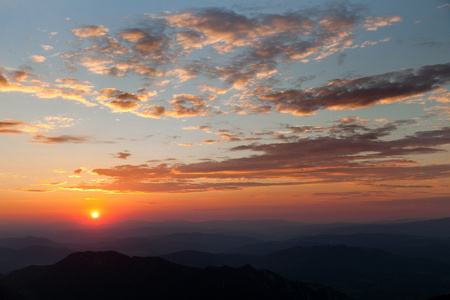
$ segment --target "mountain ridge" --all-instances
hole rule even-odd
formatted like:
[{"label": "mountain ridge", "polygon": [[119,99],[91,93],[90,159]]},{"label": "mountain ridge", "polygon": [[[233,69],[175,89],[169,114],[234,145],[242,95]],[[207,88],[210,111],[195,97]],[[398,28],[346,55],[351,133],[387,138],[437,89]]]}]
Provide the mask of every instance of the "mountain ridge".
[{"label": "mountain ridge", "polygon": [[257,270],[247,264],[241,268],[221,267],[209,267],[201,269],[175,264],[159,257],[131,257],[114,251],[100,252],[87,251],[73,253],[54,265],[46,266],[32,266],[19,270],[14,271],[3,277],[1,282],[3,290],[7,289],[6,297],[11,296],[13,291],[22,299],[140,299],[144,298],[161,299],[300,299],[323,300],[347,300],[351,298],[333,289],[322,285],[288,280],[270,271]]}]

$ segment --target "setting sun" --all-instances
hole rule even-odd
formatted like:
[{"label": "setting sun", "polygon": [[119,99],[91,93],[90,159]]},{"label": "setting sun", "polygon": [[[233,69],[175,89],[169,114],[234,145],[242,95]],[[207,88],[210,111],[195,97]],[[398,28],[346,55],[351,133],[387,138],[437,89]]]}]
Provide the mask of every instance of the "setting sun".
[{"label": "setting sun", "polygon": [[99,213],[97,212],[92,212],[91,217],[95,219],[99,217]]}]

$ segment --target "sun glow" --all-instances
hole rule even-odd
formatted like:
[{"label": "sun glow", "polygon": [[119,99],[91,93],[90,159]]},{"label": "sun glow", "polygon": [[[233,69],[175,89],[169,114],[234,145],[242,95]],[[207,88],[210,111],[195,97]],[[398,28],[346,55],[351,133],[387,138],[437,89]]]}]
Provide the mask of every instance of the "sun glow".
[{"label": "sun glow", "polygon": [[92,212],[91,217],[95,219],[99,217],[99,213],[95,211],[96,212]]}]

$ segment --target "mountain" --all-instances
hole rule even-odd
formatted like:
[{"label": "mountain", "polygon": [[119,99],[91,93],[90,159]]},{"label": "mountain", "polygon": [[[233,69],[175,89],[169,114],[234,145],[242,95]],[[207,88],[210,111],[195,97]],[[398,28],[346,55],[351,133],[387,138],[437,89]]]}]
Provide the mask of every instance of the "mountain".
[{"label": "mountain", "polygon": [[232,249],[227,252],[237,254],[266,255],[273,252],[295,247],[301,247],[323,245],[343,245],[356,247],[377,248],[395,254],[411,257],[431,258],[440,260],[450,264],[450,239],[416,236],[402,234],[380,233],[359,233],[355,234],[332,234],[309,236],[300,236],[295,238],[282,241],[270,241],[251,244],[246,245]]},{"label": "mountain", "polygon": [[179,233],[160,236],[137,237],[121,239],[117,239],[95,243],[81,244],[67,244],[72,249],[76,249],[81,251],[90,250],[103,251],[112,250],[131,255],[139,255],[143,256],[156,255],[161,255],[174,252],[186,250],[191,250],[211,252],[215,253],[227,251],[234,247],[260,242],[260,240],[243,236],[232,236],[220,234],[195,233]]},{"label": "mountain", "polygon": [[191,251],[184,251],[163,256],[168,260],[178,263],[197,267],[231,265],[238,267],[248,263],[257,268],[267,269],[276,272],[289,279],[312,282],[319,282],[342,291],[357,299],[373,300],[382,299],[388,300],[407,299],[424,299],[434,294],[447,292],[450,285],[450,266],[437,260],[399,256],[376,249],[370,248],[321,245],[323,246],[299,247],[286,249],[262,256],[254,255],[220,254],[202,253]]},{"label": "mountain", "polygon": [[64,246],[49,239],[31,236],[29,236],[22,238],[0,238],[0,274],[5,274],[13,270],[25,267],[32,264],[45,265],[55,263],[74,251],[71,250]]},{"label": "mountain", "polygon": [[433,294],[447,292],[450,285],[450,266],[437,260],[405,257],[388,253],[377,249],[345,246],[314,246],[293,248],[280,251],[267,255],[260,266],[278,273],[290,279],[318,282],[333,287],[359,299],[371,300],[382,299],[388,300],[407,299],[411,300],[418,299],[423,299]]},{"label": "mountain", "polygon": [[428,298],[428,300],[450,300],[450,294],[443,294],[441,295]]},{"label": "mountain", "polygon": [[46,238],[42,238],[31,236],[26,236],[28,237],[20,238],[0,238],[0,247],[10,248],[15,249],[19,249],[32,246],[42,246],[57,247],[61,247],[61,245],[51,240]]},{"label": "mountain", "polygon": [[31,246],[21,249],[12,249],[8,248],[0,247],[0,274],[6,274],[14,270],[28,266],[33,264],[42,265],[51,264],[57,262],[65,257],[74,251],[67,248],[57,248],[45,246]]},{"label": "mountain", "polygon": [[415,235],[419,236],[441,238],[450,238],[450,217],[430,220],[375,223],[346,223],[310,224],[281,220],[216,220],[196,222],[174,220],[159,222],[153,222],[133,220],[112,224],[80,224],[63,222],[46,224],[19,224],[0,226],[0,237],[16,237],[25,235],[43,236],[62,243],[92,243],[131,237],[141,237],[160,236],[179,233],[192,233],[223,234],[233,236],[245,236],[265,241],[269,241],[290,239],[299,236],[333,234],[381,233]]},{"label": "mountain", "polygon": [[247,265],[240,268],[220,267],[210,267],[201,269],[178,265],[157,257],[131,257],[112,251],[106,252],[75,252],[54,265],[46,266],[32,266],[12,272],[2,278],[1,285],[2,299],[183,299],[300,299],[323,300],[346,300],[350,298],[344,294],[318,284],[305,283],[288,280],[270,271],[259,271]]},{"label": "mountain", "polygon": [[[317,227],[310,231],[309,235],[326,234],[344,234],[367,233],[382,233],[401,234],[427,237],[450,238],[450,217],[445,218],[407,222],[376,223],[368,224],[346,224],[324,228]],[[305,235],[303,232],[299,234]]]},{"label": "mountain", "polygon": [[259,265],[262,257],[258,255],[241,255],[237,254],[217,253],[200,252],[198,251],[187,250],[163,255],[161,257],[175,263],[201,268],[209,266],[221,266],[240,267],[249,264],[253,266]]}]

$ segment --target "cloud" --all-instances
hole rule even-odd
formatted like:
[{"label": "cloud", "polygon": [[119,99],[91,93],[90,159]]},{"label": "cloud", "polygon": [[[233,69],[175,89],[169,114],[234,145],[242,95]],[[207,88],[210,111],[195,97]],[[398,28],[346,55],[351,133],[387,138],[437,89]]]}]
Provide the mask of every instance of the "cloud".
[{"label": "cloud", "polygon": [[124,159],[124,160],[128,158],[128,157],[132,155],[126,150],[123,152],[119,152],[115,154],[112,154],[113,157],[120,159]]},{"label": "cloud", "polygon": [[211,128],[211,126],[204,125],[202,126],[195,126],[183,127],[183,130],[202,130],[208,133],[212,133]]},{"label": "cloud", "polygon": [[28,124],[24,122],[12,120],[7,120],[0,121],[0,134],[20,134],[24,132],[23,129],[19,129],[18,127],[23,126],[27,126]]},{"label": "cloud", "polygon": [[71,143],[82,143],[89,142],[91,138],[90,136],[77,136],[67,135],[53,136],[49,136],[39,133],[34,135],[33,134],[34,141],[30,141],[30,143],[49,144]]},{"label": "cloud", "polygon": [[77,36],[82,38],[93,37],[98,37],[107,35],[109,31],[108,29],[103,27],[104,26],[98,25],[100,26],[81,26],[78,28],[72,29],[73,34]]},{"label": "cloud", "polygon": [[[99,92],[100,96],[97,96],[97,100],[101,101],[103,103],[107,106],[111,107],[113,110],[118,112],[123,111],[128,111],[135,110],[139,107],[141,102],[145,102],[148,96],[153,96],[153,94],[149,92],[144,89],[140,90],[141,94],[137,94],[125,92],[112,88],[106,88],[108,89],[103,89]],[[115,100],[109,101],[111,99]]]},{"label": "cloud", "polygon": [[[80,66],[95,74],[120,77],[140,76],[148,87],[163,88],[165,99],[160,99],[158,103],[144,104],[142,99],[133,98],[119,99],[114,95],[108,98],[102,91],[95,91],[90,94],[74,93],[63,94],[52,91],[54,95],[74,98],[88,105],[84,95],[100,95],[98,99],[102,105],[112,108],[114,112],[129,112],[142,117],[156,118],[169,117],[180,118],[234,112],[240,114],[268,114],[274,110],[304,114],[305,112],[285,103],[277,105],[251,103],[254,97],[269,98],[278,96],[268,92],[276,86],[285,86],[281,80],[290,65],[321,60],[331,55],[356,48],[371,46],[389,39],[382,39],[377,42],[366,41],[358,45],[354,44],[354,30],[360,26],[373,28],[400,21],[395,16],[363,18],[361,8],[346,2],[341,2],[297,11],[291,10],[281,13],[258,13],[246,14],[223,8],[209,8],[148,14],[138,22],[130,22],[117,30],[110,30],[100,25],[80,26],[71,30],[75,36],[85,39],[78,50],[58,54],[72,68]],[[185,81],[192,81],[192,85],[200,94],[169,92],[176,91]],[[219,105],[209,106],[207,101],[220,101]],[[234,92],[232,100],[223,98],[230,92]],[[226,112],[223,107],[231,109]]]},{"label": "cloud", "polygon": [[73,173],[78,174],[80,174],[86,170],[84,169],[86,168],[82,167],[80,168],[79,168],[73,171]]},{"label": "cloud", "polygon": [[28,192],[39,193],[46,193],[53,192],[56,190],[42,189],[27,189],[23,188],[25,189],[15,189],[18,191]]},{"label": "cloud", "polygon": [[222,140],[214,140],[208,139],[206,140],[202,140],[202,143],[205,144],[212,144],[221,143],[224,141]]},{"label": "cloud", "polygon": [[[85,82],[79,82],[75,83],[76,79],[57,79],[55,84],[40,81],[33,78],[37,77],[24,71],[18,71],[12,72],[12,80],[17,82],[11,82],[5,75],[7,74],[1,74],[1,68],[0,71],[0,92],[20,92],[28,94],[44,99],[55,98],[59,97],[63,99],[72,100],[82,103],[87,106],[96,106],[96,104],[89,101],[84,97],[90,93],[92,86]],[[28,77],[32,80],[27,81]]]},{"label": "cloud", "polygon": [[[252,155],[218,161],[209,159],[202,162],[186,164],[177,163],[170,165],[163,162],[153,167],[147,164],[135,165],[122,165],[111,168],[99,168],[91,170],[91,174],[107,177],[100,185],[96,182],[83,182],[71,188],[104,190],[124,193],[141,192],[149,193],[158,192],[188,192],[214,190],[239,189],[264,186],[276,186],[327,183],[339,183],[346,182],[363,185],[397,184],[406,181],[434,180],[449,177],[450,164],[421,164],[406,157],[415,155],[444,152],[441,146],[450,145],[450,127],[426,131],[420,131],[405,137],[396,139],[386,139],[407,122],[397,122],[384,125],[369,126],[357,119],[352,120],[340,120],[331,130],[335,133],[317,137],[299,138],[294,141],[279,143],[240,145],[230,149],[238,154],[244,151],[253,151]],[[349,131],[348,125],[357,125]],[[432,181],[428,181],[427,185],[433,185]],[[415,184],[408,185],[421,186]]]},{"label": "cloud", "polygon": [[165,114],[176,118],[187,117],[201,116],[205,116],[210,114],[210,106],[206,104],[205,100],[199,96],[188,94],[178,94],[173,96],[174,97],[171,103],[172,109]]},{"label": "cloud", "polygon": [[25,71],[21,71],[22,70],[18,71],[14,71],[12,74],[12,78],[10,78],[14,81],[20,82],[24,82],[27,78],[32,77],[34,77],[31,74]]},{"label": "cloud", "polygon": [[401,17],[397,16],[376,17],[371,17],[366,18],[365,22],[363,26],[366,30],[371,31],[376,31],[379,27],[383,27],[392,25],[394,23],[402,21]]},{"label": "cloud", "polygon": [[432,91],[450,82],[450,63],[443,64],[424,66],[415,71],[411,69],[397,71],[349,80],[338,80],[331,82],[326,85],[305,90],[290,90],[275,92],[270,92],[259,96],[259,99],[265,104],[270,103],[276,106],[277,112],[290,113],[296,115],[305,115],[314,114],[316,111],[326,109],[354,109],[366,107],[381,103],[390,103],[407,99],[408,98]]},{"label": "cloud", "polygon": [[40,185],[55,186],[65,185],[67,182],[68,181],[58,182],[47,182],[47,180],[40,180],[44,182],[43,183],[35,184],[36,185]]},{"label": "cloud", "polygon": [[37,63],[41,63],[45,62],[46,58],[43,56],[37,55],[33,55],[29,57],[32,62]]},{"label": "cloud", "polygon": [[42,50],[49,51],[50,51],[54,49],[54,47],[49,45],[42,45],[40,46],[44,49]]},{"label": "cloud", "polygon": [[[318,61],[337,53],[337,60],[341,61],[351,49],[367,47],[389,40],[367,41],[355,45],[354,31],[362,26],[369,31],[401,21],[398,16],[364,17],[362,8],[342,1],[308,9],[266,13],[245,13],[223,8],[209,8],[148,14],[137,22],[132,20],[116,30],[99,25],[83,25],[72,29],[72,33],[83,41],[71,41],[72,49],[68,52],[56,54],[71,68],[82,67],[97,75],[121,77],[138,76],[143,84],[161,89],[162,98],[156,103],[145,103],[149,98],[157,95],[157,91],[131,92],[116,90],[108,94],[105,89],[97,90],[93,84],[73,78],[62,78],[53,83],[40,81],[42,77],[36,76],[24,71],[13,74],[0,69],[0,91],[21,92],[30,94],[40,98],[60,98],[77,101],[88,106],[97,106],[90,98],[94,98],[102,105],[110,108],[115,112],[128,112],[142,117],[155,118],[171,117],[182,118],[234,112],[240,114],[269,114],[275,110],[299,115],[310,114],[322,109],[352,109],[398,99],[410,95],[405,90],[392,98],[382,95],[376,99],[377,94],[373,94],[367,101],[356,94],[374,91],[382,93],[382,86],[387,82],[386,94],[399,87],[393,85],[403,76],[407,79],[423,79],[417,74],[417,78],[408,78],[401,74],[413,71],[405,70],[352,80],[335,82],[307,90],[293,89],[277,90],[273,87],[287,86],[282,79],[292,64],[298,65],[312,61]],[[189,80],[194,92],[176,92]],[[54,48],[49,45],[40,45],[47,52]],[[434,86],[443,85],[438,79]]]}]

